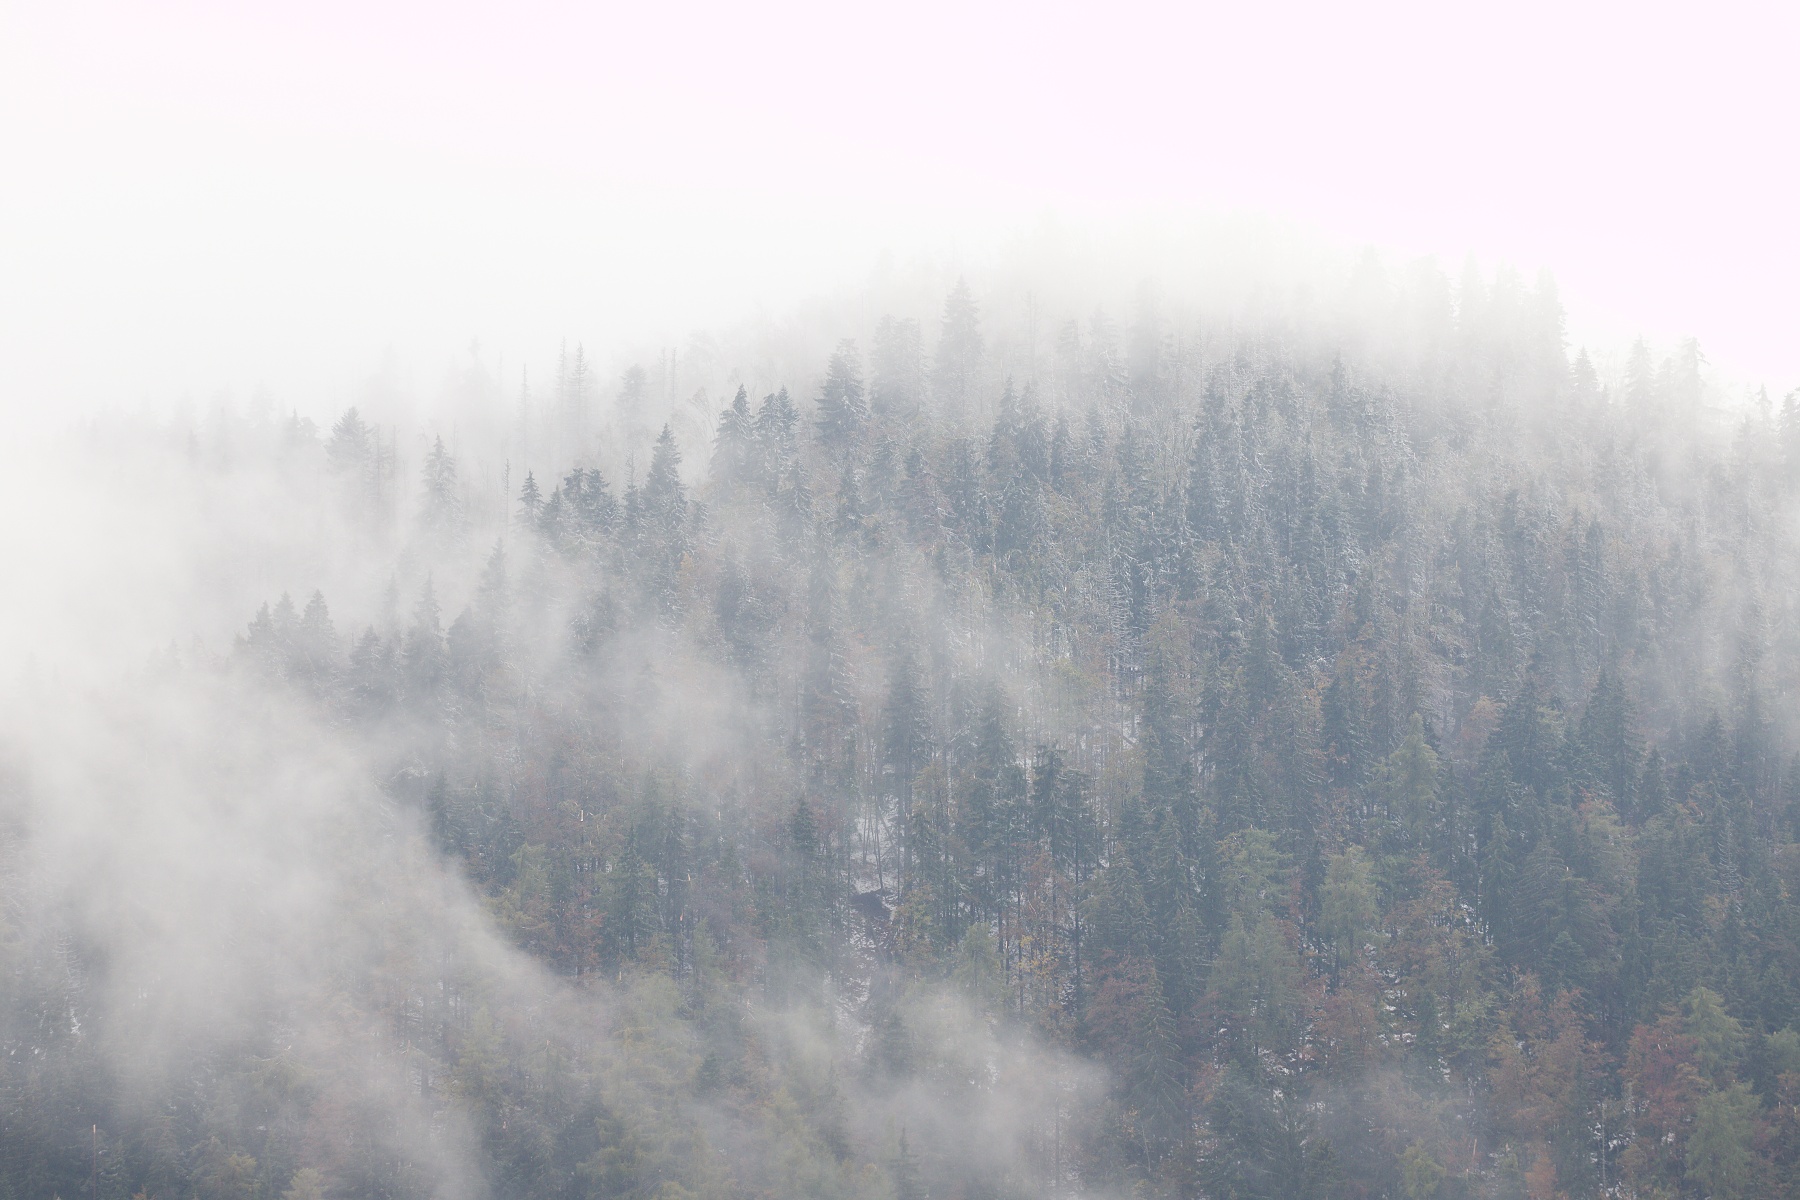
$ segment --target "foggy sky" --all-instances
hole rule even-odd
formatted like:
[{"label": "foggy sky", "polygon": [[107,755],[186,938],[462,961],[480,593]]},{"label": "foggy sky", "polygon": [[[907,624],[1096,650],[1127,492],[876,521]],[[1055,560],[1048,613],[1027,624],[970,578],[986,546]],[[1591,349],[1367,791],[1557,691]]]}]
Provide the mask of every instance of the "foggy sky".
[{"label": "foggy sky", "polygon": [[428,380],[476,338],[496,363],[546,363],[561,340],[679,343],[694,328],[864,279],[888,250],[895,259],[977,267],[1047,219],[1119,225],[1249,209],[1292,223],[1308,237],[1436,256],[1454,273],[1465,253],[1558,273],[1577,342],[1698,336],[1712,362],[1779,395],[1798,381],[1800,239],[1791,231],[1791,100],[1781,84],[1796,18],[1763,5],[1710,10],[1702,23],[1670,7],[1513,5],[1501,16],[1410,3],[1344,12],[1321,6],[1116,6],[1098,29],[1090,6],[724,6],[320,4],[276,12],[194,1],[146,6],[11,0],[0,15],[0,404],[15,423],[85,408],[270,388],[281,402],[332,410],[389,350]]}]

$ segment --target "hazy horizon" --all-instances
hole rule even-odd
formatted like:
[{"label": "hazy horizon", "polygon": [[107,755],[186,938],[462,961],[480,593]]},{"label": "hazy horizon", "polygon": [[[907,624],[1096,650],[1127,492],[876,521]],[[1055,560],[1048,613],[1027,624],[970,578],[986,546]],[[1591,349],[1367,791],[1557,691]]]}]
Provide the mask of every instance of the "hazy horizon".
[{"label": "hazy horizon", "polygon": [[786,320],[804,303],[863,286],[884,262],[980,275],[1052,226],[1101,243],[1140,231],[1261,225],[1294,244],[1352,259],[1370,245],[1395,264],[1430,256],[1454,279],[1465,260],[1558,278],[1575,343],[1618,356],[1640,335],[1663,351],[1692,336],[1724,379],[1779,396],[1800,383],[1800,250],[1783,197],[1792,193],[1779,65],[1794,19],[1746,7],[1694,30],[1671,13],[1527,7],[1487,20],[1404,3],[1346,17],[1306,4],[1246,13],[1130,7],[1096,30],[1077,7],[915,7],[889,16],[787,4],[749,20],[724,7],[637,9],[517,5],[500,21],[471,6],[310,6],[305,14],[256,14],[213,3],[43,5],[15,0],[0,10],[0,147],[16,184],[0,196],[0,402],[14,415],[271,394],[280,405],[336,405],[393,356],[423,393],[476,340],[492,364],[547,366],[565,340],[615,353],[672,346],[751,312]]}]

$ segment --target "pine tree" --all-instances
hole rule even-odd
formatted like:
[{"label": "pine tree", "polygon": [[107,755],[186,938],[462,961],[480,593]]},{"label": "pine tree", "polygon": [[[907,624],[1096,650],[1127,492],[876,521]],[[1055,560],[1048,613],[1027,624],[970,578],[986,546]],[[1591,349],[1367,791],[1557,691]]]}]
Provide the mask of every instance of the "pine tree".
[{"label": "pine tree", "polygon": [[406,636],[404,659],[408,682],[415,695],[430,696],[435,692],[442,677],[445,665],[445,647],[439,607],[432,579],[428,574],[415,607],[412,622]]},{"label": "pine tree", "polygon": [[960,278],[946,298],[933,365],[933,383],[935,395],[954,420],[969,416],[978,383],[984,346],[979,324],[979,312],[965,280]]},{"label": "pine tree", "polygon": [[1410,719],[1406,738],[1383,766],[1381,788],[1388,817],[1411,835],[1414,846],[1428,846],[1438,824],[1441,786],[1439,758],[1426,740],[1422,718],[1415,712]]},{"label": "pine tree", "polygon": [[532,473],[528,470],[519,498],[520,514],[518,518],[519,523],[528,528],[538,528],[541,512],[544,502],[539,487]]},{"label": "pine tree", "polygon": [[1744,1200],[1767,1193],[1763,1167],[1754,1148],[1761,1107],[1747,1084],[1737,1082],[1701,1098],[1697,1107],[1693,1130],[1688,1138],[1686,1156],[1687,1176],[1711,1200]]},{"label": "pine tree", "polygon": [[846,340],[839,343],[828,364],[826,378],[819,395],[816,421],[819,444],[840,457],[858,445],[868,418],[868,411],[855,342]]},{"label": "pine tree", "polygon": [[332,470],[340,476],[355,480],[359,485],[370,468],[373,456],[373,433],[354,407],[350,407],[334,424],[326,448],[327,460]]},{"label": "pine tree", "polygon": [[785,388],[764,398],[755,417],[755,431],[759,460],[759,475],[773,484],[791,468],[798,446],[799,415]]},{"label": "pine tree", "polygon": [[1344,964],[1359,956],[1365,938],[1374,927],[1377,918],[1375,886],[1370,865],[1361,848],[1353,845],[1327,859],[1325,878],[1320,890],[1320,931],[1332,952],[1332,979],[1336,981]]},{"label": "pine tree", "polygon": [[903,642],[890,661],[887,698],[884,711],[885,727],[882,748],[884,765],[891,771],[893,792],[900,799],[903,815],[910,806],[913,779],[926,763],[932,749],[932,730],[928,706],[929,700],[914,652],[909,642]]},{"label": "pine tree", "polygon": [[302,613],[293,641],[294,651],[293,668],[296,675],[309,681],[316,687],[328,682],[335,673],[340,653],[336,635],[322,592],[315,590]]},{"label": "pine tree", "polygon": [[727,497],[733,494],[735,489],[753,482],[756,476],[756,423],[750,412],[746,387],[740,385],[732,402],[720,416],[715,436],[714,452],[710,467],[712,479]]},{"label": "pine tree", "polygon": [[458,484],[456,460],[446,448],[441,437],[436,438],[423,463],[420,525],[425,535],[446,546],[458,543],[464,531],[461,490]]},{"label": "pine tree", "polygon": [[1144,806],[1153,815],[1167,814],[1178,832],[1181,852],[1185,859],[1195,863],[1202,855],[1202,817],[1195,768],[1177,702],[1170,692],[1167,668],[1159,663],[1149,673],[1144,692],[1142,738]]}]

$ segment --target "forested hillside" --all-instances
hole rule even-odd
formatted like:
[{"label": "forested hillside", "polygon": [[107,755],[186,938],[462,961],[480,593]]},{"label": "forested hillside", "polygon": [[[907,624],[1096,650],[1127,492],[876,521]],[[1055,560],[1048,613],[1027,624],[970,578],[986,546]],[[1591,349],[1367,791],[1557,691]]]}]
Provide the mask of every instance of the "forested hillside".
[{"label": "forested hillside", "polygon": [[[547,973],[541,989],[498,984],[441,938],[322,965],[318,990],[247,1011],[206,1053],[129,1076],[102,1051],[110,1009],[89,999],[113,964],[29,902],[30,830],[11,838],[0,1047],[0,1197],[100,1196],[223,1197],[1152,1196],[1245,1199],[1560,1197],[1800,1197],[1800,397],[1720,409],[1691,345],[1660,363],[1640,346],[1614,380],[1565,347],[1554,293],[1475,283],[1437,309],[1368,327],[1296,320],[1186,329],[1144,318],[1124,337],[1099,317],[1069,322],[1036,374],[1001,369],[976,294],[959,285],[935,330],[892,318],[840,345],[816,375],[735,390],[705,445],[665,430],[626,473],[566,384],[544,403],[558,447],[510,466],[507,512],[475,500],[449,428],[414,462],[362,415],[157,435],[186,472],[223,471],[212,437],[285,504],[340,522],[366,577],[390,583],[386,604],[360,612],[307,584],[245,617],[235,647],[173,652],[143,686],[205,688],[318,726],[355,762],[385,829],[426,838],[481,898],[490,925]],[[349,1082],[345,1047],[293,1040],[300,1012],[364,1012],[354,1054],[393,1065],[392,1095]],[[454,1142],[476,1173],[450,1180],[421,1147]],[[97,428],[96,470],[122,450]]]}]

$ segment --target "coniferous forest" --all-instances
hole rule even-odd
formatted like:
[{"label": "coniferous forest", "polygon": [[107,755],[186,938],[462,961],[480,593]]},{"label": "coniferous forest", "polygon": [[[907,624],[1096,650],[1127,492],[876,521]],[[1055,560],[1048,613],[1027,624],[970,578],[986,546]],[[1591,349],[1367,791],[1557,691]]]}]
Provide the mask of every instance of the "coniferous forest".
[{"label": "coniferous forest", "polygon": [[[766,355],[663,426],[655,372],[566,353],[553,381],[493,400],[509,452],[448,421],[405,430],[367,411],[95,419],[75,440],[93,476],[154,469],[174,488],[229,490],[270,521],[330,540],[332,557],[292,558],[226,642],[167,627],[171,647],[131,673],[144,754],[107,767],[120,795],[144,797],[203,757],[219,791],[180,818],[280,863],[304,852],[311,882],[211,849],[187,868],[153,802],[126,801],[60,838],[53,775],[8,767],[0,811],[0,1197],[312,1200],[389,1197],[1204,1197],[1214,1200],[1800,1198],[1800,399],[1721,395],[1693,344],[1600,367],[1567,344],[1553,287],[1502,277],[1352,296],[1362,322],[1323,317],[1039,319],[1025,356],[1011,314],[960,282],[926,320],[890,316],[816,336],[817,355]],[[164,736],[157,712],[225,713],[220,749]],[[165,911],[205,913],[218,943],[165,929]],[[65,873],[55,865],[103,842],[119,857]]]}]

